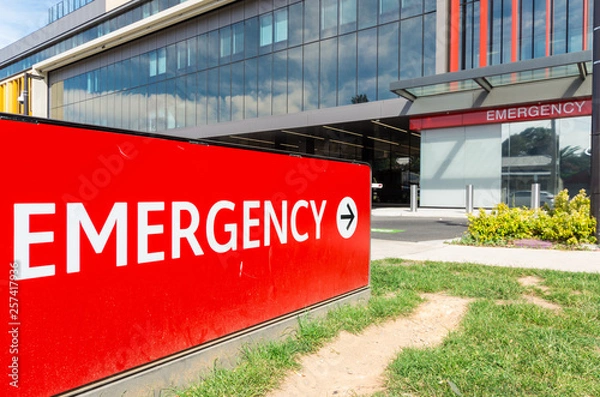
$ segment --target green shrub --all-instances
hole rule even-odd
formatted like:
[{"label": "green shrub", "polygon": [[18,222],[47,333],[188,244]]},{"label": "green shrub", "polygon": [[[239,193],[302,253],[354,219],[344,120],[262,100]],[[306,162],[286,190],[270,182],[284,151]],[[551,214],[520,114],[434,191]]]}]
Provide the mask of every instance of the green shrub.
[{"label": "green shrub", "polygon": [[594,235],[596,228],[596,220],[590,216],[590,200],[583,189],[569,201],[568,190],[561,191],[555,198],[555,205],[553,209],[548,212],[547,221],[539,225],[538,233],[541,239],[563,243],[570,245],[576,245],[582,243],[593,243],[597,241]]},{"label": "green shrub", "polygon": [[532,225],[528,220],[533,216],[533,211],[519,208],[510,208],[505,204],[498,204],[489,215],[481,208],[478,216],[472,215],[468,215],[468,232],[476,242],[484,244],[495,244],[516,239],[533,238]]},{"label": "green shrub", "polygon": [[596,228],[596,220],[590,216],[590,200],[583,189],[569,201],[568,191],[565,189],[555,196],[554,208],[549,208],[534,210],[523,208],[510,208],[505,204],[498,204],[489,214],[480,209],[479,215],[468,215],[468,233],[467,240],[473,241],[478,244],[500,244],[520,239],[535,238],[570,245],[577,245],[583,243],[593,243],[597,241],[594,235]]}]

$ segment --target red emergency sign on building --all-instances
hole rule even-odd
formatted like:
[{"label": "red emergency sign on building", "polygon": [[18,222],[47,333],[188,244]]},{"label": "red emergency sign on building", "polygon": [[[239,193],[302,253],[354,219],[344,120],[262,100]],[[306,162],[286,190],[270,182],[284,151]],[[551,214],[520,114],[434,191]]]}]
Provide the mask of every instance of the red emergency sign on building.
[{"label": "red emergency sign on building", "polygon": [[275,318],[368,286],[370,245],[370,169],[366,165],[261,152],[58,125],[0,119],[2,180],[3,192],[0,198],[1,299],[6,302],[1,363],[6,373],[0,387],[0,395],[36,396],[57,394],[177,353]]},{"label": "red emergency sign on building", "polygon": [[588,98],[557,102],[519,105],[515,106],[498,108],[476,110],[460,113],[441,114],[426,116],[420,116],[412,117],[410,121],[410,129],[416,131],[439,128],[512,122],[525,121],[571,117],[591,115],[592,109],[592,100]]}]

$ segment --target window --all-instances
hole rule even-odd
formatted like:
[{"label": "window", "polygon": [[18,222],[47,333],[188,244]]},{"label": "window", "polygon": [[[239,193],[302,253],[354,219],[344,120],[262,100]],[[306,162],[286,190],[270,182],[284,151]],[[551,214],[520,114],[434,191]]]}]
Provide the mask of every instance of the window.
[{"label": "window", "polygon": [[162,48],[155,51],[149,52],[149,76],[152,77],[166,73],[167,62],[166,52],[166,48]]},{"label": "window", "polygon": [[273,44],[273,17],[271,13],[260,16],[260,40],[259,42],[261,47],[267,46]]},{"label": "window", "polygon": [[319,89],[319,108],[333,107],[336,106],[337,100],[337,58],[338,50],[337,38],[333,38],[331,39],[325,40],[320,43],[320,58]]},{"label": "window", "polygon": [[319,25],[320,21],[319,16],[319,0],[305,0],[304,5],[304,22],[303,37],[304,43],[312,42],[319,39]]},{"label": "window", "polygon": [[288,37],[288,13],[286,8],[281,10],[275,11],[274,15],[275,19],[274,41],[277,43],[287,41]]},{"label": "window", "polygon": [[400,45],[401,49],[400,66],[400,79],[408,79],[422,76],[422,47],[422,17],[416,17],[401,21]]},{"label": "window", "polygon": [[321,0],[321,37],[323,38],[332,36],[337,34],[337,24],[338,14],[337,0]]},{"label": "window", "polygon": [[221,62],[229,62],[230,60],[229,58],[231,54],[231,28],[228,26],[220,29],[220,54]]},{"label": "window", "polygon": [[339,39],[338,59],[339,57],[338,68],[338,104],[341,105],[350,104],[352,99],[356,94],[356,54],[357,48],[356,37],[356,33],[341,36]]},{"label": "window", "polygon": [[376,25],[377,21],[378,0],[361,0],[358,4],[358,24],[359,29],[371,27]]},{"label": "window", "polygon": [[244,23],[240,22],[232,26],[232,32],[233,36],[232,41],[232,60],[237,61],[243,59],[244,49]]},{"label": "window", "polygon": [[258,53],[258,44],[259,33],[258,18],[252,18],[244,21],[244,43],[245,57],[248,58],[256,56]]},{"label": "window", "polygon": [[356,0],[340,0],[339,20],[340,28],[340,34],[350,32],[356,30],[357,14]]},{"label": "window", "polygon": [[422,13],[423,7],[423,0],[401,0],[402,4],[401,12],[402,18],[410,17]]},{"label": "window", "polygon": [[289,46],[295,46],[302,43],[303,15],[303,3],[300,2],[289,6],[289,14],[293,16],[288,22],[288,30],[289,34],[288,41]]},{"label": "window", "polygon": [[[358,77],[357,94],[364,94],[370,102],[376,99],[377,58],[377,45],[377,28],[371,28],[371,29],[360,31],[358,35],[357,72]],[[409,34],[407,37],[411,37]]]},{"label": "window", "polygon": [[588,0],[570,0],[568,3],[568,52],[572,52],[581,51],[583,48],[583,32],[582,28],[583,24],[583,2]]},{"label": "window", "polygon": [[150,53],[150,77],[153,77],[162,74],[166,73],[166,48],[162,48],[157,50]]},{"label": "window", "polygon": [[555,0],[553,7],[553,21],[554,31],[552,37],[552,54],[561,54],[566,53],[567,49],[566,41],[567,33],[567,0]]},{"label": "window", "polygon": [[195,48],[196,42],[195,37],[186,41],[182,41],[177,44],[177,70],[181,71],[186,69],[193,65],[195,62],[196,49]]},{"label": "window", "polygon": [[398,56],[390,56],[390,54],[397,54],[397,50],[399,43],[398,21],[387,25],[380,26],[378,30],[378,63],[378,83],[377,100],[393,98],[397,96],[389,90],[389,82],[398,80]]},{"label": "window", "polygon": [[380,0],[379,17],[379,22],[380,24],[392,21],[395,21],[399,19],[399,0]]},{"label": "window", "polygon": [[153,77],[157,75],[157,55],[156,51],[153,51],[149,53],[149,77]]}]

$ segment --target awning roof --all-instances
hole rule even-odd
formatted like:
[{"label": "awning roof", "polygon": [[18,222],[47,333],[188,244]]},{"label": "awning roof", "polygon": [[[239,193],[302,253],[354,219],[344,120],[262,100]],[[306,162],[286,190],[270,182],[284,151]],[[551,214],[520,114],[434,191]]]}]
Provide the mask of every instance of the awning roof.
[{"label": "awning roof", "polygon": [[584,80],[592,70],[592,50],[578,52],[556,55],[510,63],[465,70],[411,79],[401,80],[390,84],[390,90],[398,95],[403,97],[410,101],[414,101],[420,97],[437,95],[461,91],[476,90],[492,91],[496,87],[559,78],[580,76]]}]

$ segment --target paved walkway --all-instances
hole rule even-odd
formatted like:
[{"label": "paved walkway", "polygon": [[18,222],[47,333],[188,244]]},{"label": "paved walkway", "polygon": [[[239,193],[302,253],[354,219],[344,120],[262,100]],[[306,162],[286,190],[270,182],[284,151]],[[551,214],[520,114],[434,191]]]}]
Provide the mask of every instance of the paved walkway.
[{"label": "paved walkway", "polygon": [[[371,239],[371,259],[396,258],[423,261],[439,261],[473,263],[500,266],[530,268],[539,268],[557,270],[600,273],[600,250],[592,251],[569,251],[545,249],[486,247],[475,247],[449,244],[443,241],[406,242]],[[416,213],[411,213],[408,209],[398,208],[378,208],[373,210],[372,216],[415,216],[449,218],[454,217],[466,217],[465,210],[440,210],[436,209],[428,210],[419,209]]]}]

